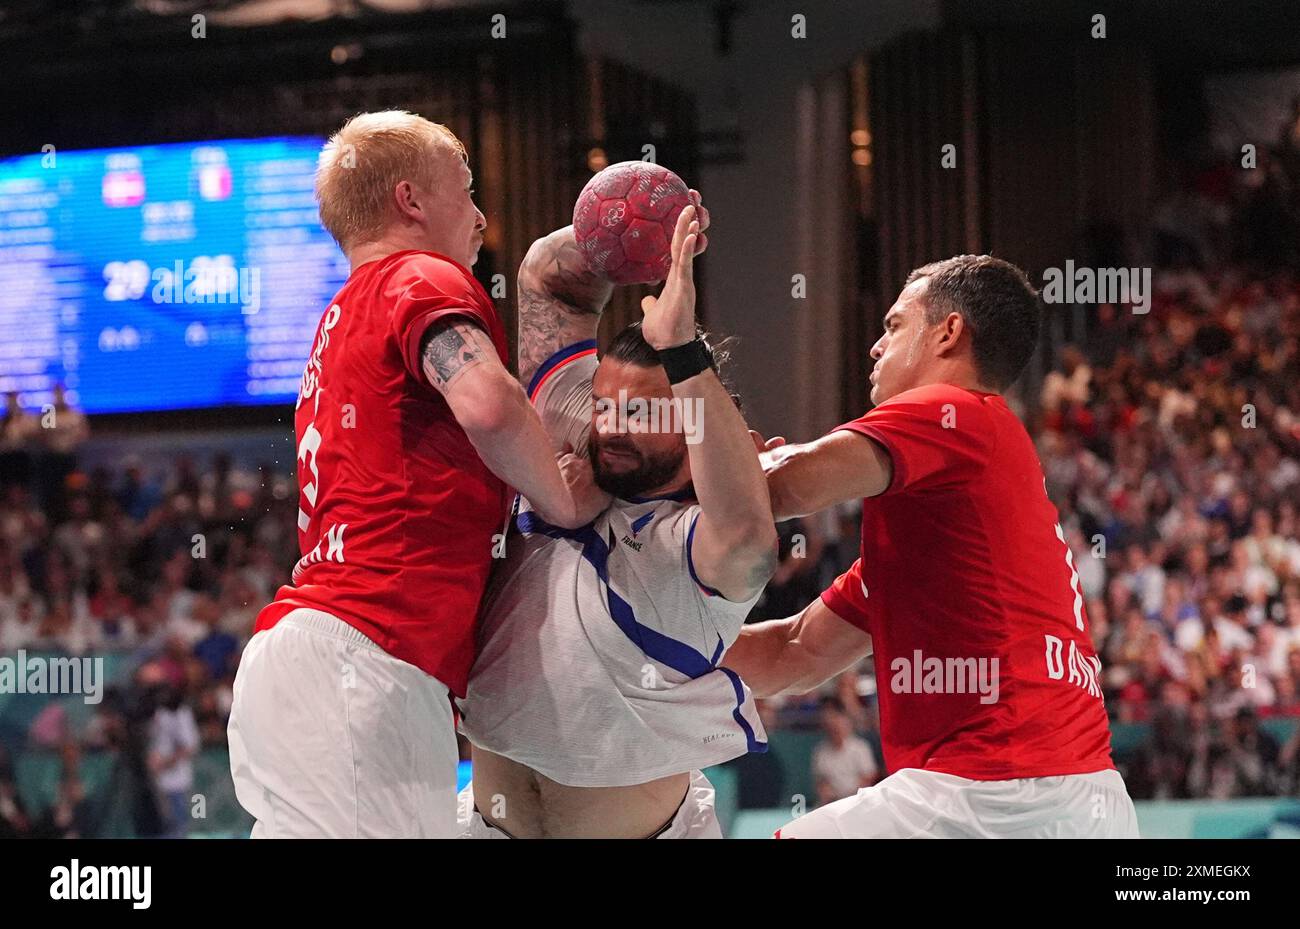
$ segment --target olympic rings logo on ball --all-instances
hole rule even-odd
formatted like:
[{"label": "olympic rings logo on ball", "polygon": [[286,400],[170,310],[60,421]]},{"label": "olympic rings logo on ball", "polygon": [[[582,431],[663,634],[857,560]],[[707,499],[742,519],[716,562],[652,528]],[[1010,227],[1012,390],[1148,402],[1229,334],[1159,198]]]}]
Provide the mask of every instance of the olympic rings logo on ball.
[{"label": "olympic rings logo on ball", "polygon": [[621,201],[606,211],[602,219],[603,225],[611,228],[620,224],[623,220],[626,210],[626,203]]}]

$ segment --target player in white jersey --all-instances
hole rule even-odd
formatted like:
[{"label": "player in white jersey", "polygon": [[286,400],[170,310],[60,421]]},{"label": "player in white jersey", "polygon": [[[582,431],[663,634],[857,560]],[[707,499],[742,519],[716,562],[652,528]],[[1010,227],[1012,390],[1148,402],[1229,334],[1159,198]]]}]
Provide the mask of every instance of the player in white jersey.
[{"label": "player in white jersey", "polygon": [[571,531],[549,526],[523,501],[482,607],[479,647],[462,710],[462,731],[473,745],[473,783],[462,793],[460,813],[464,837],[722,837],[713,809],[713,790],[699,769],[767,746],[750,693],[736,674],[717,665],[775,567],[776,539],[767,487],[745,422],[717,373],[713,350],[696,333],[692,260],[703,247],[707,213],[694,205],[684,210],[673,239],[673,266],[660,298],[645,298],[643,321],[619,334],[597,364],[595,335],[611,287],[590,273],[568,227],[534,243],[520,270],[520,372],[558,451],[569,445],[591,457],[597,484],[613,495],[611,506],[590,525]]}]

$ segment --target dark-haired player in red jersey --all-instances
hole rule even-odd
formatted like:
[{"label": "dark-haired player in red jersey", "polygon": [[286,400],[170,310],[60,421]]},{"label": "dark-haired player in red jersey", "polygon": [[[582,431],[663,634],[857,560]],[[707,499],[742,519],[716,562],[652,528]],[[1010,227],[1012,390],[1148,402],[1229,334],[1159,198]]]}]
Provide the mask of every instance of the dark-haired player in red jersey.
[{"label": "dark-haired player in red jersey", "polygon": [[488,296],[467,269],[477,257],[486,220],[474,204],[464,149],[450,130],[407,112],[357,115],[336,134],[322,152],[316,180],[321,219],[349,259],[352,274],[324,313],[304,372],[296,410],[300,558],[290,581],[260,614],[238,671],[228,732],[233,780],[239,801],[254,817],[256,837],[454,837],[458,752],[449,694],[464,696],[473,654],[477,610],[493,559],[494,535],[503,530],[513,486],[552,522],[574,529],[605,509],[609,497],[595,487],[588,462],[553,452],[546,432],[519,384],[508,371],[505,332]]},{"label": "dark-haired player in red jersey", "polygon": [[1036,292],[1019,268],[989,256],[960,256],[916,269],[885,318],[885,332],[873,348],[872,411],[807,445],[774,447],[764,455],[777,519],[813,513],[840,501],[863,497],[860,559],[817,600],[795,617],[747,626],[724,660],[760,696],[807,691],[874,652],[882,741],[888,778],[801,817],[779,830],[777,837],[1137,837],[1134,808],[1110,755],[1110,735],[1080,585],[1030,437],[1000,394],[1019,377],[1036,343],[1039,311]]}]

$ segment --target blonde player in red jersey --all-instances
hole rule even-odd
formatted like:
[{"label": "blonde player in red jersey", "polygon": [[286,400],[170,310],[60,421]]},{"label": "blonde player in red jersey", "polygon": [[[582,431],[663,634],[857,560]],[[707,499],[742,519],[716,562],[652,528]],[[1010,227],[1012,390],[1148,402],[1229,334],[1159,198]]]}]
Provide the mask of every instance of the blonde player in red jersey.
[{"label": "blonde player in red jersey", "polygon": [[1037,342],[1038,297],[1019,268],[990,256],[960,256],[916,269],[885,318],[885,332],[871,350],[874,410],[807,445],[777,447],[765,454],[776,518],[809,514],[841,501],[863,497],[861,556],[849,571],[798,616],[747,626],[723,660],[760,696],[809,690],[873,652],[885,763],[890,775],[876,785],[798,818],[777,833],[787,837],[1136,837],[1135,811],[1110,755],[1110,735],[1079,581],[1030,438],[1001,395],[1020,375]]},{"label": "blonde player in red jersey", "polygon": [[406,112],[357,115],[333,137],[322,152],[315,185],[322,221],[348,257],[352,273],[321,319],[302,381],[296,412],[300,558],[289,583],[259,615],[237,672],[229,731],[232,774],[239,802],[256,818],[256,837],[454,837],[458,753],[450,697],[463,696],[473,655],[476,615],[513,488],[527,495],[549,521],[567,528],[582,526],[606,507],[609,497],[595,487],[589,464],[571,455],[555,456],[544,428],[520,385],[508,371],[506,334],[491,301],[468,269],[476,260],[486,220],[474,203],[464,147],[448,129]]}]

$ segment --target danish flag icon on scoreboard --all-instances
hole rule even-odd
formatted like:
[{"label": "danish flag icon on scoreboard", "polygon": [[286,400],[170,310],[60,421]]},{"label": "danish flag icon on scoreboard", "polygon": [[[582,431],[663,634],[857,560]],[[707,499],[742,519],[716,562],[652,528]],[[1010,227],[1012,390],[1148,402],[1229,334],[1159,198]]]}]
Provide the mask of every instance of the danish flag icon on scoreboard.
[{"label": "danish flag icon on scoreboard", "polygon": [[144,201],[146,191],[145,178],[142,172],[134,170],[124,170],[105,173],[102,183],[102,197],[105,205],[111,207],[126,207],[138,205]]}]

